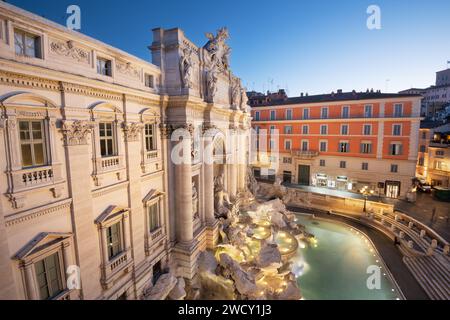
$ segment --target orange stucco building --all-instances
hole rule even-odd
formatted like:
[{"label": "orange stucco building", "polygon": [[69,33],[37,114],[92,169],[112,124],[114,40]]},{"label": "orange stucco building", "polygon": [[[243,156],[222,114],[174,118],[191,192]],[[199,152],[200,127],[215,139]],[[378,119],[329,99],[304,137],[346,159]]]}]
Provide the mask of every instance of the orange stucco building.
[{"label": "orange stucco building", "polygon": [[376,194],[394,198],[405,197],[411,186],[411,181],[414,177],[417,159],[420,122],[420,106],[421,96],[404,94],[388,94],[370,91],[362,93],[337,91],[337,93],[292,98],[270,99],[251,98],[253,126],[259,138],[257,143],[258,153],[253,166],[256,175],[273,179],[277,176],[290,183],[356,192],[366,185]]}]

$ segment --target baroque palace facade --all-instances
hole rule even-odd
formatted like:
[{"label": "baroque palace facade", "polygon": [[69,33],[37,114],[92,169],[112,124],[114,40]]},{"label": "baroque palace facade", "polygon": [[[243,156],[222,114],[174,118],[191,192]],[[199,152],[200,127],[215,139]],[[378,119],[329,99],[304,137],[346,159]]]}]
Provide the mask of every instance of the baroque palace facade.
[{"label": "baroque palace facade", "polygon": [[[339,90],[335,93],[311,96],[303,95],[299,97],[289,98],[285,95],[264,97],[260,95],[250,99],[253,119],[252,125],[259,134],[259,152],[254,166],[255,176],[274,179],[278,177],[286,182],[302,185],[342,191],[358,192],[366,187],[376,195],[392,198],[405,198],[411,189],[412,180],[415,176],[419,140],[421,96],[409,94],[387,94],[372,91],[362,92],[343,92]],[[274,149],[276,157],[272,155]]]},{"label": "baroque palace facade", "polygon": [[[209,40],[204,47],[198,47],[186,38],[180,29],[153,29],[152,64],[15,7],[1,2],[0,11],[0,173],[0,299],[140,299],[144,288],[164,270],[173,266],[181,276],[189,280],[195,277],[197,257],[202,250],[215,246],[218,236],[218,224],[215,218],[215,190],[226,191],[232,200],[246,189],[250,118],[245,90],[229,68],[230,48],[225,44],[229,34],[226,29],[219,30],[217,35],[207,34]],[[182,151],[184,162],[171,162],[171,156],[181,144],[189,149]],[[68,286],[68,278],[76,275],[80,274],[80,286],[73,288]],[[214,162],[201,161],[207,152]],[[173,139],[172,134],[179,131],[183,139]]]}]

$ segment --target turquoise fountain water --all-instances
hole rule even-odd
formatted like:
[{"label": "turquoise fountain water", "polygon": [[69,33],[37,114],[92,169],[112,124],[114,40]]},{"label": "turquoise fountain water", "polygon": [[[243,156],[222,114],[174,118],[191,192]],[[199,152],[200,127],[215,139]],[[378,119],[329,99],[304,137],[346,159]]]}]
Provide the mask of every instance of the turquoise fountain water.
[{"label": "turquoise fountain water", "polygon": [[[319,220],[312,220],[308,217],[299,215],[297,219],[299,223],[306,226],[308,231],[316,236],[317,243],[310,245],[301,245],[294,259],[296,263],[298,276],[297,280],[301,289],[304,300],[393,300],[397,299],[401,296],[396,290],[394,285],[369,240],[356,230],[341,224],[331,223]],[[367,286],[367,279],[371,276],[367,272],[367,268],[374,265],[381,267],[381,289],[370,290]]]}]

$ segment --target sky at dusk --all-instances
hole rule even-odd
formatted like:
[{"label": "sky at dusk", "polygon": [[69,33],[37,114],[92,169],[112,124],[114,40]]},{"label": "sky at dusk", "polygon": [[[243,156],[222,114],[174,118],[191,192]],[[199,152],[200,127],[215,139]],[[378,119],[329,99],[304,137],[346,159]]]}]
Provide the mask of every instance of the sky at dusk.
[{"label": "sky at dusk", "polygon": [[[265,1],[229,0],[225,1],[133,0],[126,1],[112,0],[8,0],[7,2],[64,25],[67,19],[66,8],[72,4],[80,5],[82,16],[81,32],[146,60],[151,60],[148,48],[152,41],[152,29],[158,27],[168,28],[179,27],[197,46],[203,46],[206,42],[205,32],[214,32],[222,26],[228,26],[231,36],[229,43],[233,50],[231,63],[234,73],[243,79],[243,83],[251,90],[261,91],[270,89],[287,88],[289,96],[298,96],[302,92],[313,94],[327,93],[341,89],[345,91],[371,89],[394,92],[412,87],[426,87],[435,83],[435,72],[446,68],[450,57],[450,1],[446,0],[363,0]],[[381,30],[369,30],[366,25],[368,5],[377,4],[381,9]]]}]

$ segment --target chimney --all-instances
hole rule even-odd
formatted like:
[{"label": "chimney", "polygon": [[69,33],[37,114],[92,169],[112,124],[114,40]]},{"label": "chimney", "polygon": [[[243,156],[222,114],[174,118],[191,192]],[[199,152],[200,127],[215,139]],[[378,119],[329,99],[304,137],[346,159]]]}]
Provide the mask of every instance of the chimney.
[{"label": "chimney", "polygon": [[301,96],[302,97],[304,97],[304,93],[302,91]]},{"label": "chimney", "polygon": [[342,94],[343,92],[343,90],[342,89],[338,89],[337,92],[338,94]]}]

